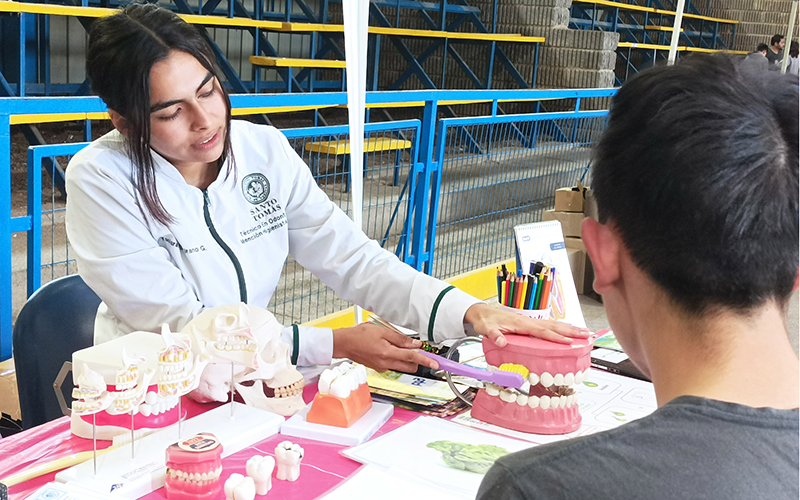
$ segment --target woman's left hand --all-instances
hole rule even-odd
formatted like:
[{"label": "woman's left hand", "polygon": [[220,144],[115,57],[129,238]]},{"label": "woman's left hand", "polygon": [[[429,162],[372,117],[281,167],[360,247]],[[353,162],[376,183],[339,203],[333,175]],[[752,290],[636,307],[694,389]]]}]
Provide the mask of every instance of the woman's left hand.
[{"label": "woman's left hand", "polygon": [[483,303],[479,303],[470,307],[465,314],[464,321],[472,325],[476,333],[486,336],[494,342],[499,347],[505,346],[507,342],[503,334],[510,333],[527,335],[559,343],[568,344],[572,342],[571,338],[587,338],[591,334],[588,329],[575,327],[565,323],[555,321],[532,319],[522,315],[497,309]]}]

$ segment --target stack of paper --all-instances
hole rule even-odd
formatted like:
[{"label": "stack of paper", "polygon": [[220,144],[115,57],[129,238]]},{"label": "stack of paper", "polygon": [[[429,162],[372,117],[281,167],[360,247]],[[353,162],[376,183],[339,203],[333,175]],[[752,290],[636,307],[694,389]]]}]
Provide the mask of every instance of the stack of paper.
[{"label": "stack of paper", "polygon": [[[446,382],[414,376],[392,371],[378,372],[367,368],[368,376],[367,381],[374,400],[390,403],[397,406],[431,415],[446,416],[458,413],[468,408],[467,404],[462,401],[455,395]],[[470,400],[474,397],[475,389],[469,389],[465,397]],[[460,391],[468,388],[465,386],[461,386]]]}]

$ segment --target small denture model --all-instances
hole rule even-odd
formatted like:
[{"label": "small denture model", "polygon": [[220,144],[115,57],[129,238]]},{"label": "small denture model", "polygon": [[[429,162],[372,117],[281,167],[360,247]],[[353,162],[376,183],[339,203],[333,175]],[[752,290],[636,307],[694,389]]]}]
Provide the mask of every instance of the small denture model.
[{"label": "small denture model", "polygon": [[226,481],[224,487],[224,491],[226,500],[254,500],[256,493],[256,487],[253,478],[243,476],[237,473],[233,473]]},{"label": "small denture model", "polygon": [[219,478],[222,471],[222,445],[214,435],[209,433],[202,433],[168,446],[166,451],[167,471],[165,482],[166,497],[170,500],[204,500],[212,498],[221,490]]},{"label": "small denture model", "polygon": [[[506,335],[507,345],[501,349],[485,337],[482,342],[486,361],[490,366],[502,368],[504,364],[520,365],[529,371],[526,380],[529,385],[528,395],[508,385],[488,383],[483,390],[479,390],[474,400],[471,415],[480,420],[506,428],[523,432],[541,434],[566,434],[580,428],[581,418],[578,408],[577,395],[571,385],[583,383],[590,367],[593,339],[573,339],[572,344],[561,344],[521,335]],[[523,376],[524,369],[518,373]]]},{"label": "small denture model", "polygon": [[339,427],[348,428],[369,411],[372,406],[372,400],[367,381],[367,374],[364,366],[356,363],[345,362],[332,369],[326,369],[320,376],[318,387],[319,391],[313,401],[306,418],[307,422]]},{"label": "small denture model", "polygon": [[275,453],[277,468],[276,478],[280,480],[295,481],[298,479],[300,471],[300,463],[304,455],[304,451],[302,447],[289,441],[283,441],[275,449]]},{"label": "small denture model", "polygon": [[255,486],[255,491],[257,495],[266,495],[271,488],[271,480],[273,471],[275,467],[275,459],[270,456],[263,456],[255,455],[246,462],[246,468],[247,476],[253,479]]}]

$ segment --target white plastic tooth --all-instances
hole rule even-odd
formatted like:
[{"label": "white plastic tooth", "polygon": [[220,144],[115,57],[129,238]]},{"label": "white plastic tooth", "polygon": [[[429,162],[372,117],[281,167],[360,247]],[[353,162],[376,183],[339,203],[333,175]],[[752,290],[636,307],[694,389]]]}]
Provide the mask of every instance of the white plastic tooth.
[{"label": "white plastic tooth", "polygon": [[541,409],[545,409],[545,410],[550,408],[551,398],[548,396],[543,396],[541,397],[540,398],[539,405]]},{"label": "white plastic tooth", "polygon": [[550,398],[550,409],[558,409],[560,406],[560,398],[557,396],[553,396],[551,397]]},{"label": "white plastic tooth", "polygon": [[574,374],[570,372],[564,378],[564,385],[571,386],[575,384],[575,376]]},{"label": "white plastic tooth", "polygon": [[530,372],[528,378],[528,380],[531,386],[534,386],[538,384],[540,380],[539,376],[536,373]]},{"label": "white plastic tooth", "polygon": [[367,383],[367,374],[366,367],[360,364],[356,366],[356,371],[358,378],[359,385]]},{"label": "white plastic tooth", "polygon": [[154,392],[150,391],[149,393],[148,391],[145,397],[145,402],[151,406],[157,403],[158,399],[157,394]]},{"label": "white plastic tooth", "polygon": [[198,480],[198,477],[196,473],[192,472],[193,473],[190,473],[188,477],[190,481],[194,481]]},{"label": "white plastic tooth", "polygon": [[549,387],[553,385],[554,381],[554,379],[552,375],[548,372],[544,372],[541,376],[540,383],[545,387]]},{"label": "white plastic tooth", "polygon": [[340,376],[331,383],[330,390],[330,394],[334,396],[342,398],[346,398],[350,395],[351,391],[349,383],[346,377]]},{"label": "white plastic tooth", "polygon": [[502,391],[501,389],[499,396],[501,400],[508,403],[513,402],[516,400],[516,395],[512,392],[510,390],[504,389]]},{"label": "white plastic tooth", "polygon": [[575,375],[575,383],[578,384],[582,384],[585,380],[585,371],[578,371]]},{"label": "white plastic tooth", "polygon": [[538,408],[540,403],[539,398],[538,396],[529,396],[528,399],[528,406],[532,408]]},{"label": "white plastic tooth", "polygon": [[204,472],[200,474],[200,481],[207,481],[209,480],[209,476],[207,472]]},{"label": "white plastic tooth", "polygon": [[554,376],[554,384],[557,386],[563,386],[564,384],[564,375],[559,373]]},{"label": "white plastic tooth", "polygon": [[327,369],[322,372],[318,384],[318,389],[319,393],[324,394],[330,393],[330,387],[331,383],[335,380],[338,375],[335,371],[330,369]]},{"label": "white plastic tooth", "polygon": [[350,370],[352,366],[350,362],[344,362],[340,364],[335,368],[342,374],[345,374]]},{"label": "white plastic tooth", "polygon": [[346,377],[350,384],[350,388],[352,392],[358,389],[359,385],[358,376],[355,370],[356,369],[351,369],[346,376]]},{"label": "white plastic tooth", "polygon": [[517,397],[516,402],[518,405],[523,406],[527,405],[528,400],[528,396],[524,394],[519,394]]},{"label": "white plastic tooth", "polygon": [[570,395],[568,396],[567,397],[567,406],[571,406],[574,404],[575,400],[575,395]]},{"label": "white plastic tooth", "polygon": [[499,396],[500,394],[500,390],[499,386],[496,385],[491,383],[488,383],[485,388],[488,395],[491,396]]},{"label": "white plastic tooth", "polygon": [[559,397],[560,401],[560,407],[565,408],[567,405],[568,396],[563,395]]}]

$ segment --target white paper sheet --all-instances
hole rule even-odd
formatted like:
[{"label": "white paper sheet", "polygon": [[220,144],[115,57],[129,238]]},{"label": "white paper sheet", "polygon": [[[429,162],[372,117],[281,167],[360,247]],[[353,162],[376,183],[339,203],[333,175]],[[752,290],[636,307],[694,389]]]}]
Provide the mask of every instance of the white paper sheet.
[{"label": "white paper sheet", "polygon": [[454,500],[466,500],[474,497],[466,494],[459,494],[438,487],[426,481],[411,477],[401,470],[391,468],[386,470],[374,465],[368,465],[360,470],[352,477],[335,489],[324,496],[325,500],[373,500],[377,498],[384,500],[407,500],[417,498],[421,499]]},{"label": "white paper sheet", "polygon": [[430,443],[438,441],[448,441],[473,445],[492,445],[504,448],[510,453],[531,447],[531,443],[473,429],[434,417],[421,416],[415,420],[387,434],[356,447],[343,451],[344,455],[362,463],[377,465],[386,469],[392,468],[458,493],[474,496],[477,492],[484,475],[453,468],[445,464],[442,458],[442,452],[426,446]]}]

